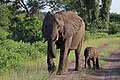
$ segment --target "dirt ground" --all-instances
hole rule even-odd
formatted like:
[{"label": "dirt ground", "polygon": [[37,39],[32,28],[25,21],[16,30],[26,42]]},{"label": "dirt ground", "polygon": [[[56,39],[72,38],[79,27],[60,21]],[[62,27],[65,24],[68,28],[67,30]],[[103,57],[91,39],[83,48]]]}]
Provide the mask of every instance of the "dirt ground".
[{"label": "dirt ground", "polygon": [[[87,68],[87,72],[84,68],[79,71],[74,71],[73,68],[74,70],[74,65],[75,65],[73,61],[70,65],[69,63],[68,69],[68,73],[65,75],[58,75],[52,74],[49,78],[49,80],[120,80],[120,48],[115,52],[107,59],[106,58],[107,63],[103,65],[102,65],[100,69],[95,71],[93,70],[88,70]],[[81,59],[81,67],[85,66],[84,65],[84,59]],[[100,48],[100,51],[106,47],[107,47],[106,43],[103,48]]]}]

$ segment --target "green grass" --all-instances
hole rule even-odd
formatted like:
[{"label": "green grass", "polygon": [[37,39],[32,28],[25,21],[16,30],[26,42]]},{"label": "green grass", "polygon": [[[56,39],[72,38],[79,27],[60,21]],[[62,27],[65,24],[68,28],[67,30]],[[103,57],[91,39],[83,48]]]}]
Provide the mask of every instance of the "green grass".
[{"label": "green grass", "polygon": [[[88,44],[89,43],[89,45],[96,46],[99,47],[102,46],[103,44],[108,44],[108,46],[102,50],[102,52],[100,53],[99,60],[100,60],[100,67],[106,63],[106,59],[112,55],[112,53],[114,53],[117,49],[120,48],[120,38],[107,38],[107,39],[97,39],[97,40],[93,40],[93,42],[92,43],[95,41],[95,43],[98,43],[98,44],[92,44],[88,42],[88,43],[85,44],[84,46],[88,46],[86,44]],[[80,70],[78,75],[74,76],[74,78],[72,78],[70,80],[80,80],[81,79],[81,80],[84,80],[82,76],[86,75],[86,74],[90,74],[90,73],[94,72],[93,70],[90,69],[84,69],[82,70],[82,69]],[[99,41],[101,41],[100,43]],[[99,42],[99,43],[98,42]]]},{"label": "green grass", "polygon": [[106,59],[107,58],[114,52],[119,48],[120,48],[120,39],[118,38],[110,40],[109,45],[106,49],[101,52],[100,57],[100,64],[105,64],[106,62],[105,58]]},{"label": "green grass", "polygon": [[[0,80],[44,80],[48,78],[49,76],[49,74],[46,69],[47,69],[46,64],[47,66],[46,61],[45,60],[41,60],[41,61],[39,60],[37,61],[33,61],[29,62],[29,60],[27,64],[24,64],[28,66],[24,67],[23,67],[15,69],[9,70],[9,71],[5,73],[0,76]],[[42,62],[44,61],[45,61],[46,62]]]},{"label": "green grass", "polygon": [[[95,48],[97,48],[101,47],[106,44],[108,44],[109,47],[102,51],[105,51],[103,52],[100,54],[102,55],[108,55],[106,56],[110,55],[110,54],[106,52],[107,49],[110,53],[111,52],[115,50],[119,47],[120,42],[120,38],[99,38],[101,39],[88,40],[84,42],[82,48],[81,53],[81,57],[85,57],[83,56],[84,50],[87,46],[97,47]],[[75,59],[74,53],[72,50],[69,56],[69,61],[74,61]],[[111,49],[110,50],[110,48],[111,48]],[[74,57],[73,58],[73,56],[74,56]]]},{"label": "green grass", "polygon": [[[46,56],[43,55],[42,58],[41,58],[37,60],[31,61],[27,61],[29,62],[25,63],[26,66],[25,67],[21,67],[16,69],[13,69],[9,70],[5,73],[0,74],[0,80],[47,80],[49,76],[49,74],[47,70]],[[105,39],[100,39],[88,40],[83,43],[83,45],[81,53],[81,57],[83,57],[83,52],[86,46],[90,46],[99,47],[103,46],[105,44],[109,44],[109,46],[103,50],[100,54],[100,64],[104,64],[105,63],[105,59],[113,52],[119,47],[120,43],[120,38],[105,38],[107,39],[103,38]],[[69,64],[71,61],[75,61],[75,59],[73,51],[72,50],[69,56]],[[55,62],[58,66],[59,55],[59,53],[56,59],[55,58]],[[73,80],[77,80],[77,76],[75,79],[71,79]]]}]

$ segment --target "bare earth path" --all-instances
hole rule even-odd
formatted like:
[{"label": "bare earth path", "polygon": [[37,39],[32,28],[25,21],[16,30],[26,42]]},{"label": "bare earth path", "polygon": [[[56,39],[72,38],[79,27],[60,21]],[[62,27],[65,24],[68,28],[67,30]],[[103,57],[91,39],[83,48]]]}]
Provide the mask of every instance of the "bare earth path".
[{"label": "bare earth path", "polygon": [[[86,72],[82,70],[82,71],[81,70],[80,71],[73,71],[74,67],[75,64],[74,63],[71,63],[68,68],[69,68],[69,70],[68,73],[66,75],[56,75],[54,74],[50,76],[49,80],[120,80],[120,49],[119,49],[111,55],[106,61],[108,62],[106,64],[102,66],[102,68],[100,70],[96,70],[96,71],[89,72],[90,71]],[[83,59],[81,59],[81,67],[83,67],[84,64],[84,60]],[[102,49],[103,49],[108,46],[107,45],[104,45],[104,47],[101,49],[100,47],[99,49],[101,49],[100,51],[102,51]],[[79,76],[76,79],[75,76]],[[82,73],[82,74],[81,74]]]}]

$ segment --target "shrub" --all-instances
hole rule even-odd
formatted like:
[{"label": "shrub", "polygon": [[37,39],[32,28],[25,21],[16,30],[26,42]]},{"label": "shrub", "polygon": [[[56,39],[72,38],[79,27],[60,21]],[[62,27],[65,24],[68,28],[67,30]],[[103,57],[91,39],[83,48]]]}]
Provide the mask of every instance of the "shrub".
[{"label": "shrub", "polygon": [[103,38],[107,38],[108,36],[108,34],[106,33],[97,33],[94,35],[95,39]]},{"label": "shrub", "polygon": [[9,34],[4,28],[0,27],[0,40],[6,39]]},{"label": "shrub", "polygon": [[36,50],[37,50],[42,54],[46,54],[47,50],[47,44],[42,42],[43,41],[38,41],[40,42],[36,42],[31,45],[34,46]]},{"label": "shrub", "polygon": [[23,59],[21,55],[11,51],[9,51],[4,48],[2,49],[0,45],[0,70],[4,68],[5,70],[5,68],[9,69],[10,68],[14,68],[20,66],[24,60]]},{"label": "shrub", "polygon": [[108,34],[106,33],[92,33],[88,31],[86,31],[85,34],[85,40],[92,39],[93,39],[106,38],[108,37]]},{"label": "shrub", "polygon": [[116,37],[120,37],[120,32],[116,33],[118,34],[115,34]]},{"label": "shrub", "polygon": [[5,40],[0,40],[0,70],[4,69],[5,67],[5,69],[14,68],[26,65],[24,63],[28,62],[29,61],[40,59],[42,55],[42,53],[44,53],[46,49],[46,45],[43,45],[42,42],[38,42],[34,43],[34,45],[29,44],[31,43],[27,43],[21,42],[23,41],[17,42],[12,40],[8,40],[9,39]]},{"label": "shrub", "polygon": [[10,11],[7,7],[6,5],[0,5],[0,27],[4,27],[5,29],[9,29],[8,28],[10,24],[10,19],[9,19],[11,15],[10,12]]},{"label": "shrub", "polygon": [[111,21],[110,26],[108,29],[108,33],[111,34],[117,34],[115,33],[120,32],[120,23],[116,22],[112,22]]},{"label": "shrub", "polygon": [[115,33],[117,34],[110,34],[110,37],[120,37],[120,32]]},{"label": "shrub", "polygon": [[34,42],[42,40],[41,36],[42,38],[41,26],[42,28],[42,20],[41,22],[38,18],[34,17],[36,18],[29,18],[31,17],[26,18],[26,17],[21,20],[21,18],[20,20],[18,16],[18,21],[17,22],[13,22],[17,24],[13,26],[10,28],[10,30],[12,34],[10,37],[12,37],[10,38],[17,41],[21,41],[21,40],[25,42],[27,42],[34,43]]}]

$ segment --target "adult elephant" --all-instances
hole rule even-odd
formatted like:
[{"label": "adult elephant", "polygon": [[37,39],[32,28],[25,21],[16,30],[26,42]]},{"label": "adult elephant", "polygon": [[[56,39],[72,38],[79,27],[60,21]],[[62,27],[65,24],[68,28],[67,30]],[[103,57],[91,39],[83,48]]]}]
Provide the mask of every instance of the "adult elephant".
[{"label": "adult elephant", "polygon": [[68,57],[70,50],[75,50],[75,54],[76,60],[75,70],[79,70],[78,69],[80,65],[80,53],[83,41],[85,29],[85,25],[84,22],[81,17],[80,17],[73,12],[71,11],[65,11],[67,12],[62,12],[52,13],[48,12],[45,16],[43,23],[42,29],[43,37],[47,40],[48,44],[47,62],[48,66],[48,71],[52,73],[53,72],[54,72],[56,68],[54,62],[53,58],[57,57],[56,56],[55,46],[58,49],[60,49],[60,58],[59,63],[58,70],[57,74],[65,74],[67,70],[67,63]]}]

